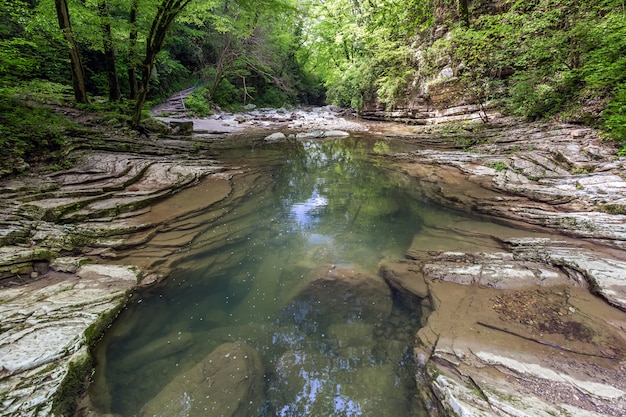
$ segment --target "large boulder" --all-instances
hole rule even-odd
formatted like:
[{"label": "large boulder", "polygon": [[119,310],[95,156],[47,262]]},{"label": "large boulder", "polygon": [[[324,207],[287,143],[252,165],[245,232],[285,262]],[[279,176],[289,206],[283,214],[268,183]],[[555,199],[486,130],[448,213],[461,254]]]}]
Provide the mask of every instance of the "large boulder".
[{"label": "large boulder", "polygon": [[170,127],[172,131],[172,134],[176,134],[180,135],[187,136],[192,134],[194,125],[193,121],[170,121]]},{"label": "large boulder", "polygon": [[264,138],[264,141],[269,142],[278,142],[282,141],[287,140],[287,136],[284,133],[280,132],[276,132],[269,135]]},{"label": "large boulder", "polygon": [[323,330],[331,323],[366,321],[373,324],[382,322],[391,312],[393,302],[390,288],[380,277],[355,270],[351,268],[332,265],[325,265],[307,275],[302,284],[293,293],[288,303],[280,313],[280,321],[293,322],[301,328],[314,333],[319,330]]},{"label": "large boulder", "polygon": [[251,417],[260,415],[264,400],[264,369],[259,355],[254,349],[243,343],[236,342],[222,344],[193,368],[175,378],[154,398],[142,408],[141,416],[212,416],[235,417]]}]

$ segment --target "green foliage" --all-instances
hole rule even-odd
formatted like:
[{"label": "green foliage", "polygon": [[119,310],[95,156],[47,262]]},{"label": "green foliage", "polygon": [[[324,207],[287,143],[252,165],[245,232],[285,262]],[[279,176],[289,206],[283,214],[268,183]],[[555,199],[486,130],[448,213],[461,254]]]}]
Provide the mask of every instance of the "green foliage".
[{"label": "green foliage", "polygon": [[270,86],[264,90],[254,102],[257,106],[262,107],[271,107],[275,108],[282,107],[291,103],[290,99],[284,92],[274,86]]},{"label": "green foliage", "polygon": [[328,74],[326,81],[327,87],[327,98],[333,103],[341,106],[352,107],[357,109],[361,109],[365,103],[374,98],[376,77],[375,68],[370,61],[364,60],[351,63],[347,63]]},{"label": "green foliage", "polygon": [[583,123],[600,123],[609,135],[621,141],[626,139],[626,118],[625,114],[626,94],[626,14],[622,0],[593,0],[583,4],[575,0],[537,0],[532,2],[510,2],[506,8],[486,14],[474,13],[467,28],[455,20],[454,14],[440,18],[451,28],[449,34],[432,42],[422,44],[421,58],[414,78],[423,81],[434,78],[442,70],[441,61],[452,66],[466,93],[479,103],[495,99],[505,99],[511,114],[532,119],[554,118]]},{"label": "green foliage", "polygon": [[194,69],[194,74],[206,85],[207,91],[194,93],[188,103],[198,114],[208,111],[212,103],[227,108],[239,107],[249,103],[266,106],[280,106],[293,103],[300,98],[306,102],[319,96],[319,81],[303,68],[306,55],[302,53],[302,26],[296,1],[290,0],[265,0],[261,2],[216,0],[206,4],[194,3],[183,18],[184,24],[179,25],[167,48],[170,55]]},{"label": "green foliage", "polygon": [[[358,109],[374,105],[391,109],[407,104],[413,91],[437,80],[445,66],[461,84],[464,96],[480,103],[504,99],[511,114],[532,119],[551,118],[587,123],[600,122],[609,137],[626,143],[626,18],[623,0],[544,0],[503,2],[497,11],[480,2],[470,2],[469,26],[458,21],[457,1],[373,0],[362,2],[347,0],[304,1],[288,0],[212,0],[192,3],[175,21],[156,62],[150,85],[150,100],[157,100],[200,81],[205,86],[187,99],[186,106],[197,115],[208,114],[213,104],[232,109],[249,103],[273,107],[301,103],[320,103],[324,100]],[[67,63],[67,49],[58,27],[53,0],[0,0],[0,87],[11,90],[9,96],[37,102],[67,104],[66,94],[71,81]],[[87,84],[90,94],[104,95],[108,86],[103,60],[102,18],[98,12],[98,0],[69,2],[73,28],[87,74]],[[153,17],[160,2],[140,2],[136,27],[139,33],[134,58],[129,41],[130,0],[113,0],[105,2],[110,9],[112,36],[118,59],[116,65],[125,97],[129,95],[128,68],[140,64]],[[37,131],[32,141],[21,135],[1,139],[17,155],[28,155],[40,144],[45,148],[59,139]],[[109,119],[123,121],[127,114],[125,109],[110,109]],[[436,34],[434,22],[450,31],[445,37]]]},{"label": "green foliage", "polygon": [[623,147],[620,151],[620,155],[626,154],[626,82],[616,88],[612,99],[608,104],[606,109],[603,114],[604,127],[609,135],[618,141],[622,143]]},{"label": "green foliage", "polygon": [[211,114],[210,102],[204,94],[206,91],[205,87],[195,91],[185,99],[185,106],[188,112],[196,116],[202,117]]},{"label": "green foliage", "polygon": [[173,92],[178,91],[188,88],[196,82],[196,78],[191,75],[190,69],[186,67],[178,60],[173,57],[167,49],[160,53],[157,57],[154,67],[150,85],[150,98],[163,100]]},{"label": "green foliage", "polygon": [[242,102],[237,99],[242,95],[240,90],[235,86],[227,79],[223,79],[218,85],[216,90],[212,98],[213,100],[218,106],[231,108],[229,107]]},{"label": "green foliage", "polygon": [[23,162],[34,163],[49,161],[57,151],[61,150],[65,144],[67,131],[75,125],[54,113],[49,109],[37,104],[29,104],[23,100],[16,97],[14,92],[3,88],[0,92],[0,147],[2,155],[0,166],[0,173],[10,173],[17,169],[23,169]]},{"label": "green foliage", "polygon": [[71,86],[40,79],[34,79],[20,83],[15,83],[10,86],[6,86],[1,89],[2,93],[7,96],[13,96],[24,101],[29,101],[44,104],[58,104],[69,105],[72,100],[72,90]]},{"label": "green foliage", "polygon": [[419,1],[375,0],[367,2],[355,2],[344,0],[334,0],[310,5],[308,43],[310,44],[308,64],[325,82],[329,101],[341,105],[354,107],[358,109],[377,100],[390,109],[406,101],[412,77],[416,69],[411,44],[417,32],[430,24],[431,12],[428,3]]},{"label": "green foliage", "polygon": [[496,162],[491,162],[487,164],[488,167],[493,169],[497,171],[495,172],[500,172],[505,170],[508,168],[506,164],[504,162],[500,161]]},{"label": "green foliage", "polygon": [[556,92],[556,87],[551,83],[547,82],[542,82],[531,74],[524,74],[519,77],[513,78],[510,93],[509,103],[512,114],[533,119],[543,118],[553,115],[562,108],[564,97]]}]

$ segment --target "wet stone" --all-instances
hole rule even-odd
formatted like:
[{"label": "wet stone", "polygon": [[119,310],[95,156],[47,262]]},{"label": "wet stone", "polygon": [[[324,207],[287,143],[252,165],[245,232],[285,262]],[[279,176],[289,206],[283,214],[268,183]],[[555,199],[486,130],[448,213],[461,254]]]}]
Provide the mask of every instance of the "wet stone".
[{"label": "wet stone", "polygon": [[302,285],[292,293],[291,299],[280,314],[280,321],[293,322],[298,326],[306,329],[313,333],[323,330],[329,323],[363,321],[370,323],[380,323],[391,313],[392,303],[391,291],[384,281],[380,277],[374,276],[348,268],[332,265],[326,265],[307,275]]},{"label": "wet stone", "polygon": [[264,370],[258,353],[250,347],[242,343],[228,343],[220,346],[190,370],[178,376],[166,385],[157,396],[142,408],[141,416],[161,416],[166,417],[188,415],[192,416],[211,415],[229,417],[246,417],[259,415],[263,404],[264,383],[263,378]]}]

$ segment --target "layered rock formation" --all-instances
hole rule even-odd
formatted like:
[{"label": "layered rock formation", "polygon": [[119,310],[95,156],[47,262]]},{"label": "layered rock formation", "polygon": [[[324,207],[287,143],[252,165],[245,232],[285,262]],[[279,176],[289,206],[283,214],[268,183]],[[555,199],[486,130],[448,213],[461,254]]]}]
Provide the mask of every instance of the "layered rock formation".
[{"label": "layered rock formation", "polygon": [[[421,298],[425,309],[433,309],[424,326],[419,332],[415,354],[419,364],[420,391],[427,402],[441,404],[445,414],[499,416],[523,414],[532,415],[548,415],[556,413],[579,415],[621,415],[626,409],[626,365],[624,361],[626,350],[626,314],[610,306],[590,293],[590,283],[582,278],[583,274],[592,277],[607,274],[622,278],[624,263],[607,259],[576,246],[559,241],[528,239],[512,239],[504,244],[508,251],[485,253],[434,252],[415,250],[409,253],[410,259],[383,267],[382,273],[394,288]],[[567,257],[582,259],[579,271],[565,270],[550,260],[550,252],[567,250]],[[604,270],[598,274],[597,264],[604,264]],[[536,255],[547,254],[545,259]]]},{"label": "layered rock formation", "polygon": [[[386,157],[402,171],[397,180],[414,185],[416,198],[428,198],[461,209],[525,227],[518,237],[459,225],[461,239],[450,243],[446,232],[427,222],[404,259],[386,263],[381,272],[395,292],[419,300],[423,324],[415,354],[422,364],[418,378],[434,416],[440,408],[462,415],[548,415],[557,413],[583,415],[621,415],[626,411],[624,377],[626,286],[624,163],[592,130],[567,125],[517,124],[503,120],[491,125],[465,124],[443,128],[369,125],[369,129],[419,149]],[[218,122],[223,130],[256,125],[251,115],[241,120],[211,121],[204,130],[189,138],[138,139],[127,143],[111,139],[107,146],[127,149],[105,149],[76,157],[73,168],[36,177],[5,180],[2,185],[0,272],[2,288],[0,355],[2,365],[0,414],[20,416],[50,415],[52,400],[73,360],[87,364],[85,331],[95,338],[138,281],[145,284],[161,278],[151,270],[165,270],[180,261],[180,249],[192,242],[202,242],[206,252],[225,237],[246,238],[245,230],[227,231],[213,226],[228,209],[219,202],[235,204],[267,186],[258,174],[217,163],[210,155],[210,141],[229,147],[212,127]],[[324,267],[331,273],[312,276],[309,285],[293,298],[305,304],[330,288],[329,303],[357,288],[371,288],[382,297],[367,298],[378,307],[365,313],[381,319],[388,313],[388,288],[370,277],[357,276],[348,287],[331,265]],[[372,326],[334,323],[327,328],[335,349],[350,355],[368,355],[350,334],[359,334],[364,341],[371,337]],[[290,382],[308,368],[296,362],[298,351],[292,349],[281,356],[278,368]],[[391,375],[389,369],[362,369],[359,378],[366,380]],[[349,124],[329,122],[322,129],[349,129]],[[291,115],[282,117],[278,129],[290,129]],[[541,231],[562,232],[563,239],[548,238]],[[315,119],[302,118],[302,128],[308,129]],[[170,392],[182,396],[178,380]],[[358,310],[347,310],[342,313],[348,318]],[[201,252],[185,252],[190,259]]]},{"label": "layered rock formation", "polygon": [[[97,340],[125,301],[128,293],[144,278],[150,282],[158,277],[150,272],[148,258],[139,269],[137,264],[111,265],[115,252],[140,243],[155,236],[167,220],[206,207],[230,194],[228,175],[218,174],[225,169],[210,158],[184,158],[171,156],[194,147],[189,141],[172,139],[160,141],[138,139],[127,143],[126,148],[137,147],[141,155],[118,149],[74,154],[75,162],[71,169],[37,176],[6,179],[2,182],[0,254],[0,316],[1,320],[0,355],[1,376],[0,385],[0,414],[15,416],[49,416],[54,403],[59,414],[74,406],[78,389],[58,391],[63,379],[68,378],[68,386],[77,386],[85,371],[89,372],[92,362],[85,348]],[[192,185],[207,184],[207,180],[216,186],[211,200],[195,201],[178,192]],[[159,201],[169,198],[171,203],[185,196],[185,205],[169,206],[165,212],[159,212]],[[106,146],[114,148],[120,144],[112,139]]]},{"label": "layered rock formation", "polygon": [[[421,142],[426,149],[392,157],[410,179],[419,183],[420,192],[447,206],[489,215],[530,229],[519,236],[505,236],[495,230],[477,230],[470,225],[454,231],[468,240],[452,241],[440,238],[447,233],[432,224],[413,244],[405,260],[383,266],[381,273],[395,290],[421,299],[424,313],[432,311],[419,332],[415,354],[421,368],[417,376],[425,402],[431,405],[431,415],[448,414],[474,416],[544,415],[623,415],[626,411],[626,296],[626,256],[623,251],[625,234],[623,161],[590,130],[569,126],[525,125],[460,131],[444,134],[450,145],[428,150],[432,135],[403,136],[405,140]],[[541,237],[541,230],[555,230],[577,239]],[[478,241],[487,252],[475,252]]]},{"label": "layered rock formation", "polygon": [[78,267],[74,274],[56,272],[46,273],[45,282],[35,280],[24,285],[5,287],[0,292],[2,336],[0,340],[0,391],[2,395],[0,414],[14,416],[31,415],[44,416],[51,415],[52,398],[56,395],[58,405],[75,402],[76,392],[58,393],[59,384],[71,367],[89,366],[90,362],[85,346],[101,335],[103,329],[124,300],[128,291],[137,285],[139,270],[125,266],[88,264]]}]

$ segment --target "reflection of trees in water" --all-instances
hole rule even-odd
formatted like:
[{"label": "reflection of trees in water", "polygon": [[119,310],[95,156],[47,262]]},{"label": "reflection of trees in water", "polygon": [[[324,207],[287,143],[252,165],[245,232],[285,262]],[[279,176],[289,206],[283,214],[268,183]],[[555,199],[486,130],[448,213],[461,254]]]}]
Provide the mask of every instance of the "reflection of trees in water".
[{"label": "reflection of trees in water", "polygon": [[395,214],[402,205],[396,183],[382,168],[375,165],[367,156],[368,151],[384,148],[380,141],[374,143],[352,138],[334,140],[312,141],[301,143],[287,161],[281,181],[287,185],[281,197],[283,206],[288,208],[295,204],[305,202],[313,197],[318,196],[326,200],[327,204],[318,208],[321,214],[332,216],[336,222],[342,216],[347,223],[354,224],[362,221],[364,227],[369,220],[363,217],[378,217]]}]

